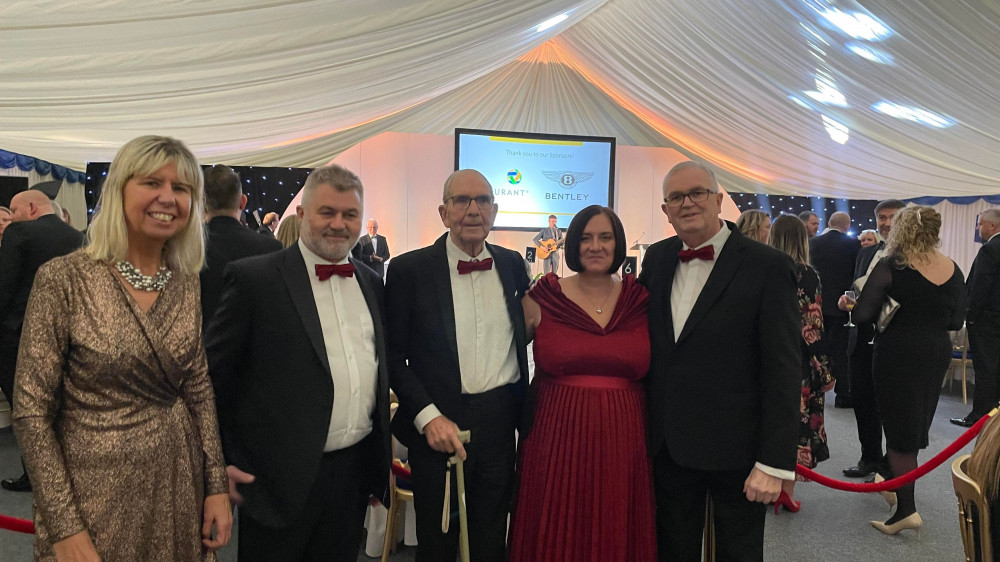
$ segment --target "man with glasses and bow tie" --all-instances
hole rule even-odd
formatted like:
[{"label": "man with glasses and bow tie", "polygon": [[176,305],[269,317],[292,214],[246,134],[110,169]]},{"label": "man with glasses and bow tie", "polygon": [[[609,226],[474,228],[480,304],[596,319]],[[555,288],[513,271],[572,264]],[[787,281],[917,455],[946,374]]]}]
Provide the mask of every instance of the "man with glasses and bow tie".
[{"label": "man with glasses and bow tie", "polygon": [[[456,453],[464,459],[471,561],[504,561],[507,523],[514,483],[515,437],[528,379],[525,326],[521,302],[530,282],[520,253],[485,242],[498,210],[489,181],[476,170],[458,170],[444,183],[443,202],[437,209],[447,231],[433,245],[395,257],[388,270],[386,286],[387,309],[393,311],[388,320],[390,383],[399,398],[399,407],[392,422],[393,432],[408,449],[416,513],[418,562],[455,560],[458,540],[458,524],[451,524],[448,534],[442,533],[442,515],[448,458]],[[456,432],[470,429],[471,441],[462,445]],[[453,476],[451,498],[457,499]]]},{"label": "man with glasses and bow tie", "polygon": [[652,356],[647,388],[649,448],[654,470],[659,560],[700,561],[706,494],[712,498],[717,555],[720,560],[762,560],[765,505],[778,499],[782,479],[793,479],[798,441],[801,385],[801,326],[794,262],[785,254],[743,237],[733,223],[719,219],[723,197],[712,169],[703,164],[687,161],[672,167],[663,181],[664,202],[661,208],[678,235],[652,245],[647,251],[639,280],[650,290],[649,323]]},{"label": "man with glasses and bow tie", "polygon": [[[368,267],[358,266],[348,257],[360,234],[364,188],[356,175],[338,165],[315,168],[306,180],[297,214],[301,221],[300,241],[285,250],[233,262],[227,267],[220,305],[206,332],[206,350],[214,386],[232,501],[239,506],[239,561],[309,560],[356,561],[369,496],[387,502],[390,447],[387,356],[385,351],[383,285],[379,276]],[[254,321],[257,316],[269,318],[268,322]]]}]

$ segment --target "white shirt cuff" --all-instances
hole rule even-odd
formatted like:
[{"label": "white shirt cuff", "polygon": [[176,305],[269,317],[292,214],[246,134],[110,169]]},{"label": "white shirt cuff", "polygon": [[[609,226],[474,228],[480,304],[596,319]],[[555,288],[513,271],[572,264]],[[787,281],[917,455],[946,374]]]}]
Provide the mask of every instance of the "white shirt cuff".
[{"label": "white shirt cuff", "polygon": [[432,403],[427,406],[417,414],[414,420],[414,424],[418,432],[422,435],[424,433],[423,428],[432,420],[437,417],[442,415],[435,405]]},{"label": "white shirt cuff", "polygon": [[774,468],[763,464],[759,462],[755,463],[755,467],[766,474],[784,480],[790,480],[794,481],[796,477],[794,471],[784,470]]}]

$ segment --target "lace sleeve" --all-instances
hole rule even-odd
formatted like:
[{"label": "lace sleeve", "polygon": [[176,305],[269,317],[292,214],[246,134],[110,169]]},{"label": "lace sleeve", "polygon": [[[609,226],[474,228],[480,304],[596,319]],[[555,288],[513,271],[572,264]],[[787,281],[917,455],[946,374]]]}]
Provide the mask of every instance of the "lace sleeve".
[{"label": "lace sleeve", "polygon": [[875,321],[879,314],[886,297],[888,289],[892,283],[892,266],[891,262],[893,258],[888,257],[882,259],[874,268],[866,283],[853,311],[853,320],[857,323],[870,323]]}]

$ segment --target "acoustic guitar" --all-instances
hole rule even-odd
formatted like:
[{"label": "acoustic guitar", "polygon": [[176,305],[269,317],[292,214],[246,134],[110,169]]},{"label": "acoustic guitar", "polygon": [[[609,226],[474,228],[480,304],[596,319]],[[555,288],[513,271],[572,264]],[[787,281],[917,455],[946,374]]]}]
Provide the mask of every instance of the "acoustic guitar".
[{"label": "acoustic guitar", "polygon": [[552,252],[556,251],[564,245],[565,238],[557,242],[553,239],[542,240],[539,244],[536,244],[536,257],[542,260],[547,259]]}]

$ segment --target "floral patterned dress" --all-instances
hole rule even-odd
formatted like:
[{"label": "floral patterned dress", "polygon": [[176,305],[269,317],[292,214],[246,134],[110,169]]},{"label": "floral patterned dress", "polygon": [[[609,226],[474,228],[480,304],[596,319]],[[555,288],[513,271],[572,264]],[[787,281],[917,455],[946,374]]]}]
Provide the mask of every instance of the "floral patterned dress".
[{"label": "floral patterned dress", "polygon": [[801,264],[797,265],[798,288],[798,300],[802,318],[802,385],[800,407],[800,424],[797,463],[808,468],[813,468],[820,462],[830,458],[824,424],[824,395],[823,388],[833,380],[826,351],[827,344],[823,337],[823,323],[821,286],[818,274],[811,266]]}]

